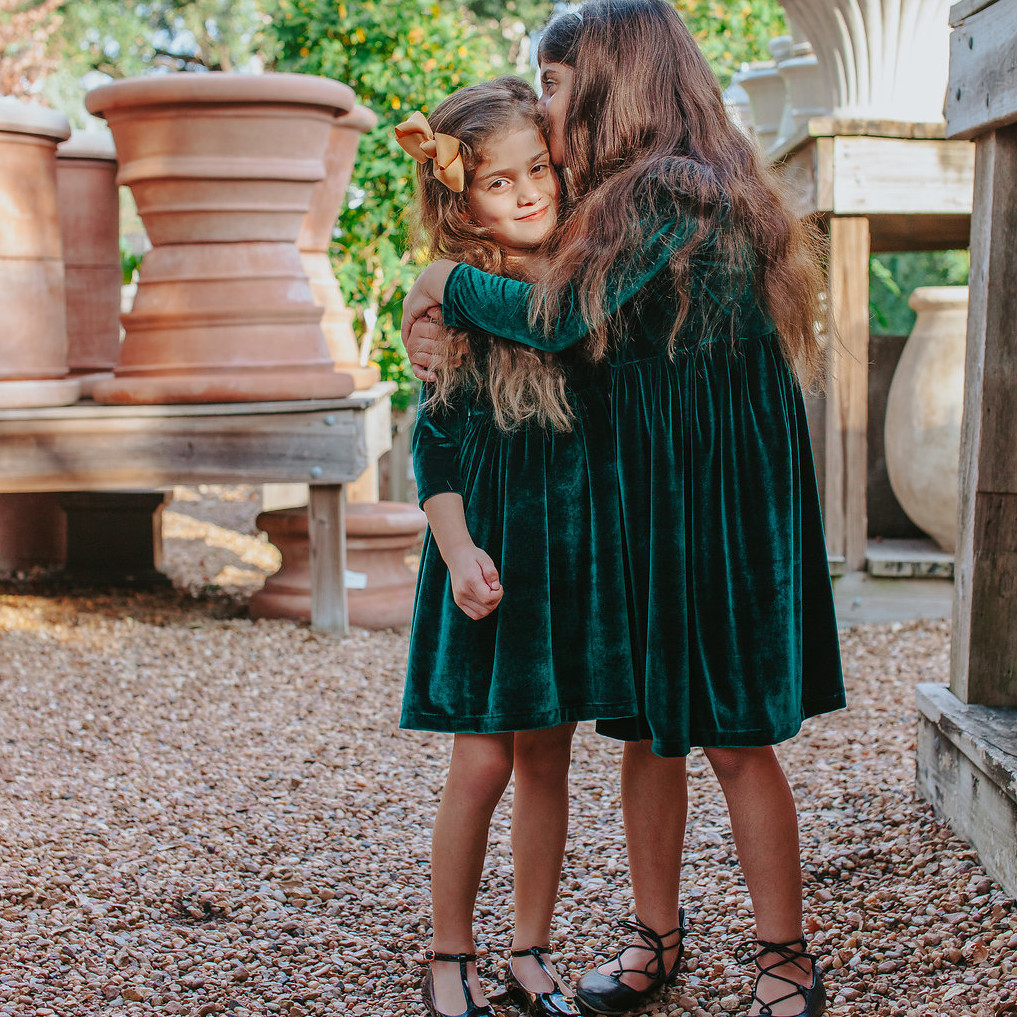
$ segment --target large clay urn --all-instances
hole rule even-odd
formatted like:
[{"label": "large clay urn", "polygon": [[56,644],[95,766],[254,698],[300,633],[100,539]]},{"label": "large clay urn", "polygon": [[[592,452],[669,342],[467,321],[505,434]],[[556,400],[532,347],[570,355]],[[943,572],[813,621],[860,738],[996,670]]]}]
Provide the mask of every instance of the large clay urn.
[{"label": "large clay urn", "polygon": [[81,381],[83,395],[89,396],[96,382],[111,375],[117,359],[120,341],[120,308],[122,281],[119,242],[119,190],[116,183],[117,159],[112,136],[106,131],[75,131],[57,150],[57,182],[64,258],[68,340],[67,363],[72,375]]},{"label": "large clay urn", "polygon": [[352,392],[353,378],[336,371],[320,326],[322,310],[315,304],[296,242],[315,185],[325,177],[324,157],[335,117],[351,110],[355,100],[349,87],[325,78],[294,74],[249,75],[217,72],[172,74],[116,81],[89,92],[85,105],[110,123],[119,156],[118,182],[130,186],[152,246],[142,262],[133,308],[122,318],[125,332],[113,380],[97,383],[93,398],[108,403],[218,402],[340,397]]},{"label": "large clay urn", "polygon": [[[398,628],[410,624],[415,587],[415,571],[405,562],[427,525],[424,513],[414,505],[395,502],[369,503],[346,503],[347,572],[364,577],[361,585],[349,584],[347,588],[348,611],[350,624],[370,629]],[[252,617],[309,620],[311,616],[308,523],[306,506],[261,512],[255,521],[281,553],[281,569],[267,579],[263,588],[252,596],[249,606]]]},{"label": "large clay urn", "polygon": [[904,348],[889,389],[885,420],[885,456],[891,486],[905,513],[946,551],[954,551],[956,541],[960,436],[963,399],[968,287],[925,287],[914,290],[909,302],[918,317]]},{"label": "large clay urn", "polygon": [[351,376],[357,389],[369,388],[380,379],[379,368],[373,364],[361,365],[358,345],[352,327],[353,313],[346,305],[340,292],[329,255],[334,224],[344,205],[361,137],[377,125],[377,115],[359,104],[350,112],[335,119],[325,156],[325,177],[313,188],[310,209],[304,219],[298,240],[302,261],[310,281],[314,299],[323,309],[322,327],[329,350],[338,370]]},{"label": "large clay urn", "polygon": [[817,57],[821,88],[816,105],[830,108],[834,116],[843,117],[931,122],[941,122],[949,68],[949,0],[780,0],[784,9],[812,45]]},{"label": "large clay urn", "polygon": [[69,123],[63,115],[42,107],[7,98],[0,100],[0,407],[26,408],[73,403],[79,398],[80,384],[68,377],[64,273],[56,183],[56,145],[70,135]]},{"label": "large clay urn", "polygon": [[774,147],[779,138],[786,101],[786,85],[773,61],[744,63],[732,80],[746,92],[749,100],[754,131],[760,147],[764,153]]}]

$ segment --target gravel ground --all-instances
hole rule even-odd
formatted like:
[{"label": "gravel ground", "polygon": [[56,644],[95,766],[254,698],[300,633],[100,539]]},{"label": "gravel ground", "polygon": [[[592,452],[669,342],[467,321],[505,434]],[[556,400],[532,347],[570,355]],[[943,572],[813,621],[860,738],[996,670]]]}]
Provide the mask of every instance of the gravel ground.
[{"label": "gravel ground", "polygon": [[[417,1014],[418,958],[427,939],[429,833],[447,760],[449,738],[395,728],[406,652],[406,633],[356,633],[342,641],[285,621],[249,621],[243,601],[275,566],[274,550],[253,532],[257,492],[232,489],[180,489],[165,515],[166,568],[178,589],[156,594],[33,595],[9,584],[0,593],[0,1016],[124,1014],[236,1015]],[[812,945],[827,958],[832,1015],[1000,1017],[1017,1014],[1017,906],[981,869],[973,853],[914,798],[914,684],[947,678],[949,629],[944,622],[856,626],[842,632],[851,709],[813,721],[783,750],[801,810],[808,922]],[[747,1009],[748,971],[733,958],[752,926],[718,786],[701,755],[693,755],[685,894],[692,918],[689,970],[669,997],[646,1012],[657,1015],[743,1014]],[[611,923],[631,910],[618,799],[619,747],[582,725],[577,736],[573,777],[573,821],[555,940],[575,976],[616,941]],[[487,976],[495,978],[509,937],[509,801],[496,814],[477,922]]]}]

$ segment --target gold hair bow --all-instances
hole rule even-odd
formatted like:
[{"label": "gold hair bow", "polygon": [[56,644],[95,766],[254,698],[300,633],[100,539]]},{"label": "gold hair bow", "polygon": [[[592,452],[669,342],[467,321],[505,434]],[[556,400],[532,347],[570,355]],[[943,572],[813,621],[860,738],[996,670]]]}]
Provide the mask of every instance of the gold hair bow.
[{"label": "gold hair bow", "polygon": [[395,134],[398,144],[420,164],[431,160],[435,178],[454,192],[463,192],[465,184],[465,170],[458,139],[451,135],[433,133],[425,115],[417,110],[408,119],[395,127]]}]

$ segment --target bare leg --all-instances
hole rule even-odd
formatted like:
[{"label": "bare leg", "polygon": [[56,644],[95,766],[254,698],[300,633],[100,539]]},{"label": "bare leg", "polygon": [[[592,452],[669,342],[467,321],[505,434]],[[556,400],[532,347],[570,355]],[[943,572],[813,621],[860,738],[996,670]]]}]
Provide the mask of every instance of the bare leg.
[{"label": "bare leg", "polygon": [[[712,749],[705,750],[725,794],[736,847],[754,909],[757,939],[781,944],[798,939],[802,934],[802,882],[796,809],[789,785],[772,747]],[[812,967],[806,960],[799,963],[784,963],[774,972],[805,986],[812,981]],[[790,987],[764,974],[758,988],[764,1003],[785,995]],[[775,1017],[800,1014],[803,1008],[801,996],[797,996],[773,1007]],[[749,1014],[759,1014],[760,1004],[756,1001]],[[767,965],[778,958],[771,956],[761,959]]]},{"label": "bare leg", "polygon": [[[448,775],[435,822],[432,843],[432,874],[431,881],[433,920],[432,948],[438,953],[474,953],[473,915],[484,864],[491,816],[506,787],[512,771],[514,737],[510,734],[456,734]],[[433,963],[435,1004],[444,1014],[461,1014],[466,1007],[458,965],[450,963]],[[474,965],[470,965],[471,995],[479,1006],[486,1001]]]},{"label": "bare leg", "polygon": [[[627,849],[631,874],[636,913],[640,920],[662,936],[678,927],[680,879],[687,810],[686,758],[664,758],[653,754],[650,741],[625,744],[622,768],[622,799]],[[601,966],[599,970],[606,974],[616,974],[620,966],[641,969],[652,961],[652,953],[641,945],[624,951],[620,957]],[[677,956],[678,938],[673,936],[665,940],[665,970],[670,970]],[[652,980],[648,977],[629,973],[621,977],[623,982],[638,990],[646,989]],[[650,972],[656,974],[651,963]]]},{"label": "bare leg", "polygon": [[[516,733],[514,758],[515,790],[512,823],[512,844],[515,885],[515,923],[512,950],[549,945],[552,919],[558,893],[568,828],[568,777],[575,724],[567,724],[548,729]],[[534,957],[513,958],[513,970],[524,986],[534,992],[551,992],[555,987]]]}]

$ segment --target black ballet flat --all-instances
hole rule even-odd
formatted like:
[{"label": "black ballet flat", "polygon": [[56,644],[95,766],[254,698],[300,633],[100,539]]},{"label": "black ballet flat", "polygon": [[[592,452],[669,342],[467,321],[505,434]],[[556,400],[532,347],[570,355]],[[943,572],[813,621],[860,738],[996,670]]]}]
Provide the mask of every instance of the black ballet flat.
[{"label": "black ballet flat", "polygon": [[532,947],[527,949],[511,951],[510,958],[533,956],[556,988],[545,992],[534,992],[524,987],[515,974],[510,961],[505,976],[505,995],[521,1013],[530,1017],[582,1017],[576,1005],[574,997],[563,991],[560,980],[544,961],[542,956],[550,954],[550,949],[541,947]]},{"label": "black ballet flat", "polygon": [[[494,1017],[494,1011],[489,1005],[479,1006],[474,1002],[468,980],[467,963],[476,961],[477,957],[475,953],[450,954],[438,953],[432,950],[427,950],[424,955],[424,960],[429,963],[421,981],[422,999],[427,1013],[432,1017]],[[433,978],[430,964],[434,962],[458,963],[462,987],[467,1007],[463,1013],[458,1015],[447,1015],[438,1010],[434,999]]]},{"label": "black ballet flat", "polygon": [[[581,977],[576,988],[576,996],[582,1012],[597,1015],[620,1015],[641,1007],[677,979],[684,952],[684,938],[686,930],[685,913],[683,909],[679,913],[679,926],[661,936],[636,917],[635,922],[622,921],[620,927],[639,936],[653,956],[642,969],[621,967],[618,972],[606,975],[594,969]],[[621,981],[623,973],[639,973],[652,980],[645,989],[637,990]],[[664,953],[666,949],[673,949],[675,944],[666,947],[664,941],[678,935],[678,954],[670,970],[664,967]],[[626,946],[616,956],[617,960],[630,947]]]},{"label": "black ballet flat", "polygon": [[[754,991],[754,1000],[760,1004],[760,1017],[773,1017],[773,1007],[796,997],[801,997],[803,1007],[795,1017],[820,1017],[825,1013],[827,1000],[820,967],[814,956],[806,952],[806,941],[802,938],[788,943],[777,943],[762,941],[745,944],[738,952],[737,957],[744,962],[754,962],[758,970]],[[810,962],[812,969],[812,981],[810,985],[802,985],[774,971],[786,963],[793,963],[805,973],[801,961]],[[784,983],[789,990],[783,995],[764,1003],[759,994],[760,981],[765,977]],[[777,958],[770,963],[762,964],[763,959],[771,954]]]}]

